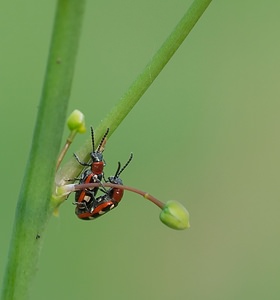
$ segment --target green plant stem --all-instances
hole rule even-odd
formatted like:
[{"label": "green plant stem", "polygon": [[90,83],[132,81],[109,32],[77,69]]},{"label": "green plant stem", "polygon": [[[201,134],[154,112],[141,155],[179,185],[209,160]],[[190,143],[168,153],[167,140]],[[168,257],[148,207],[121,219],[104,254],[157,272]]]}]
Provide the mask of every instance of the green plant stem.
[{"label": "green plant stem", "polygon": [[181,45],[203,13],[211,2],[211,0],[195,0],[173,31],[163,44],[143,71],[131,86],[126,94],[121,99],[118,104],[107,116],[101,123],[98,128],[103,129],[109,126],[110,130],[111,135],[117,127],[136,104],[153,82],[180,46]]},{"label": "green plant stem", "polygon": [[2,300],[24,299],[28,298],[28,290],[37,268],[37,264],[42,237],[43,232],[52,210],[49,201],[53,184],[55,169],[55,163],[57,159],[66,117],[67,105],[69,97],[79,39],[85,4],[85,0],[58,0],[50,51],[42,94],[29,158],[17,205],[15,220],[4,281],[2,288]]},{"label": "green plant stem", "polygon": [[[109,137],[115,130],[126,116],[136,104],[141,97],[149,87],[185,39],[211,2],[211,0],[195,0],[186,13],[160,48],[145,68],[118,103],[101,122],[99,126],[95,130],[96,142],[97,144],[108,127],[110,128]],[[76,177],[82,169],[82,167],[78,165],[74,159],[71,159],[60,171],[58,177],[58,181],[65,177],[72,178]],[[81,160],[86,161],[90,159],[89,154],[91,151],[91,142],[89,139],[77,153]]]}]

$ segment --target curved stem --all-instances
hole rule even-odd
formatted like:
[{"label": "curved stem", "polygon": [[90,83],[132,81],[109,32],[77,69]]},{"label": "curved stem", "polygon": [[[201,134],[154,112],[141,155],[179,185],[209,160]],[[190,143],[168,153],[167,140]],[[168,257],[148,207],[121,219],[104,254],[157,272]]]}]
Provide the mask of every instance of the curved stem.
[{"label": "curved stem", "polygon": [[[102,186],[126,190],[136,193],[142,196],[146,199],[152,202],[160,208],[162,209],[163,208],[165,204],[150,194],[135,188],[123,185],[119,185],[110,183],[103,183],[102,182]],[[71,185],[73,186],[73,190],[72,191],[82,190],[84,189],[96,187],[100,187],[101,185],[100,183],[86,183],[88,184],[83,184]]]}]

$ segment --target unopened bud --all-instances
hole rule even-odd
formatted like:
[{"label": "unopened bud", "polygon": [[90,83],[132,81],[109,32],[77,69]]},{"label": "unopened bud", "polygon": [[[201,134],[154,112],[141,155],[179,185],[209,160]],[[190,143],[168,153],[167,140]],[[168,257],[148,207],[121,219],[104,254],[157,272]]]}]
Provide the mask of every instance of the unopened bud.
[{"label": "unopened bud", "polygon": [[171,200],[166,203],[162,210],[160,214],[160,219],[163,223],[169,227],[174,229],[181,230],[186,229],[190,227],[189,218],[189,213],[185,207],[180,203],[176,201]]}]

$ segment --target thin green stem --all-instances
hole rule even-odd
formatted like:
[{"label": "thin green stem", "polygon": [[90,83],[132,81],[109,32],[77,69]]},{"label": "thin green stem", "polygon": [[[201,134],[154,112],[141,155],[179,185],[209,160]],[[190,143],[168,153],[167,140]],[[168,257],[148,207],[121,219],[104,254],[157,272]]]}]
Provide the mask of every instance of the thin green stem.
[{"label": "thin green stem", "polygon": [[75,131],[71,131],[61,151],[57,160],[56,169],[56,171],[59,167],[64,157],[73,141],[75,137],[78,132],[76,129]]},{"label": "thin green stem", "polygon": [[49,201],[55,173],[55,164],[58,154],[65,122],[67,107],[71,86],[83,15],[85,0],[58,0],[50,50],[44,84],[30,153],[16,211],[13,233],[11,240],[8,261],[2,291],[2,300],[24,299],[28,298],[28,290],[36,271],[41,243],[41,237],[52,210]]},{"label": "thin green stem", "polygon": [[211,2],[211,0],[195,0],[183,17],[163,44],[142,72],[134,82],[126,93],[120,100],[118,104],[114,108],[101,123],[98,128],[101,130],[105,127],[110,127],[110,136],[126,116],[132,109],[147,90],[174,54],[188,35],[198,20]]},{"label": "thin green stem", "polygon": [[[96,141],[99,142],[106,129],[110,127],[110,131],[108,137],[112,134],[122,121],[132,109],[156,78],[183,42],[211,2],[211,0],[195,0],[186,13],[160,48],[156,53],[152,59],[117,104],[101,122],[99,126],[95,130]],[[82,169],[82,167],[78,165],[74,159],[72,159],[61,169],[58,175],[57,182],[66,177],[71,178],[76,177]],[[89,139],[84,146],[77,152],[78,156],[84,161],[90,160],[89,154],[91,150],[91,142]]]}]

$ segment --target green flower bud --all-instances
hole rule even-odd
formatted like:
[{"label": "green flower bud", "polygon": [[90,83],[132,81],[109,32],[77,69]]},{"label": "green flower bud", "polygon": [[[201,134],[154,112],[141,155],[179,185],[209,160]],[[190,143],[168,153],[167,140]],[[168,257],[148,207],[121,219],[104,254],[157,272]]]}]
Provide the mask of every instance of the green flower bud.
[{"label": "green flower bud", "polygon": [[78,110],[74,110],[70,115],[67,120],[67,125],[70,131],[76,131],[80,133],[84,133],[86,131],[85,122],[85,118],[83,113]]},{"label": "green flower bud", "polygon": [[184,206],[180,203],[176,201],[171,200],[166,203],[162,210],[160,214],[160,219],[163,223],[169,227],[174,229],[181,230],[186,229],[190,227],[189,218],[189,213]]}]

